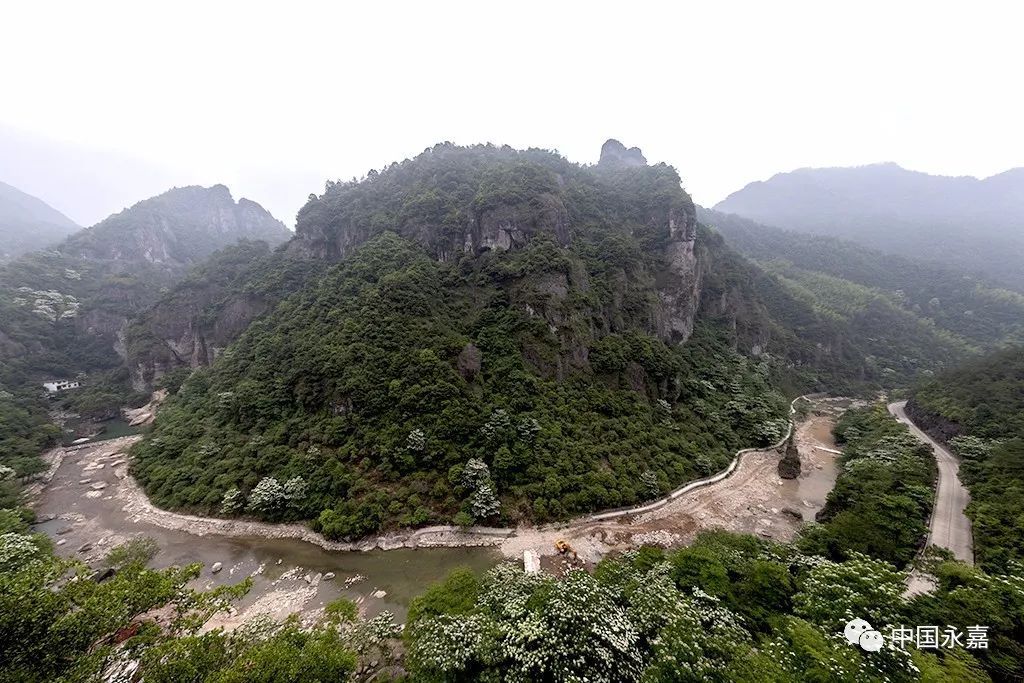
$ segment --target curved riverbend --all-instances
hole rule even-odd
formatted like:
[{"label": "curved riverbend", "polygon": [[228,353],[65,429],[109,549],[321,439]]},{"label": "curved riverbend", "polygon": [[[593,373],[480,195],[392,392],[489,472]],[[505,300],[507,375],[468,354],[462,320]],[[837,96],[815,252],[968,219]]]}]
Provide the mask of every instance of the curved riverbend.
[{"label": "curved riverbend", "polygon": [[[835,481],[829,417],[817,414],[800,424],[795,434],[805,460],[805,472],[799,480],[781,481],[777,474],[778,452],[743,450],[724,472],[677,489],[662,500],[626,510],[611,511],[541,528],[433,527],[392,533],[354,543],[332,542],[300,524],[277,525],[245,520],[210,518],[162,510],[152,504],[128,474],[125,452],[138,437],[129,437],[48,452],[50,480],[36,502],[41,522],[36,528],[54,537],[58,553],[96,563],[114,546],[138,535],[149,536],[159,544],[155,567],[199,562],[206,567],[198,585],[233,583],[250,574],[256,582],[252,594],[242,602],[237,620],[262,613],[282,617],[292,612],[310,613],[340,594],[357,601],[368,614],[387,608],[401,617],[410,599],[426,585],[436,582],[460,565],[482,570],[506,558],[520,559],[526,549],[535,552],[550,569],[562,560],[553,549],[556,540],[568,541],[586,563],[640,544],[675,546],[687,543],[704,529],[723,528],[784,541],[792,539],[804,520],[813,518]],[[829,414],[841,406],[823,402],[817,405]],[[222,563],[223,571],[212,573],[214,563]]]},{"label": "curved riverbend", "polygon": [[[295,539],[315,544],[330,551],[364,551],[406,548],[467,547],[501,546],[505,541],[522,533],[563,532],[589,524],[634,516],[657,510],[685,494],[721,481],[733,475],[744,456],[780,448],[793,432],[796,401],[822,396],[816,394],[797,397],[790,403],[787,433],[777,442],[769,447],[741,449],[722,472],[684,484],[658,500],[638,506],[605,511],[532,529],[474,526],[465,528],[448,525],[442,525],[391,532],[352,542],[332,541],[302,524],[276,524],[247,520],[205,517],[164,510],[153,505],[138,484],[126,472],[116,494],[126,514],[135,521],[201,536],[214,535],[233,537],[259,537],[271,539]],[[124,437],[121,448],[125,449],[139,437]]]}]

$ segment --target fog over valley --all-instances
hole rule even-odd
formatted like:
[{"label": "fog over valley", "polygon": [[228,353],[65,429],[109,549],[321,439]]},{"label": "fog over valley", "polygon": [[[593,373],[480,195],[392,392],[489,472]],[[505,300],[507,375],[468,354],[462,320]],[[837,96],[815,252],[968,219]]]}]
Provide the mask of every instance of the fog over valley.
[{"label": "fog over valley", "polygon": [[1020,9],[1009,3],[759,3],[741,0],[705,5],[404,3],[395,5],[184,3],[22,4],[5,9],[0,147],[0,683],[447,681],[603,683],[864,681],[984,683],[1024,679],[1024,147],[1017,145],[1024,104],[1014,68],[1024,61]]}]

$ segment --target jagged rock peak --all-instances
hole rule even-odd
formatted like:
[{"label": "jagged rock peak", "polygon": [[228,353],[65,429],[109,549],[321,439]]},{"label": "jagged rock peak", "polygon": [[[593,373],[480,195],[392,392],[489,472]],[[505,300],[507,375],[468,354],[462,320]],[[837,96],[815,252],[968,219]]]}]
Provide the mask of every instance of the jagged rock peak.
[{"label": "jagged rock peak", "polygon": [[622,143],[615,139],[609,139],[603,144],[599,161],[599,166],[638,167],[647,165],[647,161],[642,152],[638,147],[626,148]]}]

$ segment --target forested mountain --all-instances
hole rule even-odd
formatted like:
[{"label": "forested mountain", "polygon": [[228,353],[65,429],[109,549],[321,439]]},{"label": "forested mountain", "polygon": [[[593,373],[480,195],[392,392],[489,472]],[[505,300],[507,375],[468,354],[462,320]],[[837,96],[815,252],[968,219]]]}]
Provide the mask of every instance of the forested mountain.
[{"label": "forested mountain", "polygon": [[1012,560],[1024,561],[1024,389],[1024,347],[1014,347],[1000,351],[924,382],[915,389],[907,405],[907,411],[917,424],[948,444],[962,460],[960,475],[972,496],[966,513],[972,519],[976,560],[987,569],[1005,570]]},{"label": "forested mountain", "polygon": [[323,265],[316,260],[269,249],[265,242],[243,241],[218,251],[188,272],[185,278],[164,292],[153,305],[129,321],[125,334],[125,363],[130,373],[133,387],[139,390],[151,388],[154,382],[169,372],[208,365],[258,317],[270,310],[284,297],[297,290],[311,278],[322,273]]},{"label": "forested mountain", "polygon": [[1024,295],[993,286],[990,282],[953,268],[882,253],[831,237],[813,236],[763,225],[735,215],[698,208],[698,218],[722,234],[734,248],[780,278],[781,282],[795,295],[812,303],[821,314],[845,319],[856,339],[879,358],[906,358],[911,361],[909,369],[932,369],[955,366],[965,355],[1009,343],[1024,343]]},{"label": "forested mountain", "polygon": [[[579,166],[547,151],[443,144],[356,182],[331,183],[300,212],[296,237],[276,251],[251,240],[224,247],[154,292],[145,289],[117,337],[140,386],[160,378],[173,390],[152,430],[133,450],[132,471],[157,505],[277,521],[306,520],[329,538],[353,538],[402,525],[540,522],[650,499],[695,476],[719,471],[737,447],[774,442],[784,429],[788,395],[811,389],[855,391],[895,385],[1017,335],[1013,295],[977,285],[959,298],[938,271],[835,241],[843,260],[824,257],[832,243],[768,231],[737,240],[757,263],[732,250],[722,234],[706,227],[670,166],[648,165],[641,152],[609,140],[596,167]],[[715,531],[671,552],[645,547],[560,576],[526,573],[508,562],[480,577],[462,569],[412,602],[404,630],[383,613],[366,622],[344,598],[324,606],[321,621],[199,632],[198,625],[248,586],[201,595],[191,590],[200,567],[149,570],[145,540],[115,548],[104,562],[118,571],[63,580],[77,565],[55,557],[1,493],[0,557],[9,590],[0,591],[0,620],[15,677],[46,680],[100,671],[115,651],[130,652],[146,680],[364,678],[393,666],[417,680],[810,680],[981,681],[1019,678],[1024,590],[1019,576],[1006,572],[1014,538],[979,559],[990,572],[929,558],[937,590],[905,600],[905,569],[918,556],[933,498],[934,459],[879,405],[846,412],[835,431],[845,450],[839,478],[823,512],[791,545]],[[850,645],[840,634],[853,613],[886,631],[898,624],[989,625],[990,646],[980,649],[885,648],[872,653]],[[1019,396],[1020,358],[1008,354],[984,366],[985,384]],[[978,448],[1005,480],[999,496],[1013,502],[1015,467],[991,441],[955,441],[958,448]],[[0,425],[0,438],[28,453],[43,427],[27,413]],[[982,311],[975,329],[954,308],[984,302],[992,295],[1007,308]],[[1021,406],[999,400],[996,411],[950,412],[992,422]],[[151,628],[143,616],[174,602],[170,626]],[[2,463],[23,474],[36,466],[5,448]],[[975,504],[996,505],[979,487]],[[974,382],[942,374],[935,382]],[[102,248],[84,249],[102,264]],[[68,626],[64,614],[88,614]]]},{"label": "forested mountain", "polygon": [[189,268],[220,248],[242,239],[259,239],[277,244],[291,236],[288,230],[255,203],[242,199],[236,204],[224,186],[179,188],[142,202],[64,240],[50,249],[26,254],[0,267],[0,384],[2,407],[3,439],[16,439],[18,446],[6,455],[33,459],[41,441],[53,435],[41,425],[43,407],[37,398],[42,380],[90,374],[83,387],[65,396],[70,407],[91,418],[117,415],[127,396],[128,374],[123,364],[125,327],[129,318],[143,311],[186,274]]},{"label": "forested mountain", "polygon": [[6,183],[0,182],[0,262],[10,259],[31,251],[55,244],[80,228],[77,224],[36,197],[29,195]]},{"label": "forested mountain", "polygon": [[[595,167],[578,166],[548,151],[443,144],[358,182],[332,183],[302,209],[288,253],[339,262],[250,326],[208,370],[195,372],[159,417],[154,435],[138,449],[135,472],[158,504],[216,511],[248,510],[272,519],[313,517],[330,537],[352,537],[397,524],[418,525],[432,521],[545,519],[644,500],[702,472],[715,471],[741,443],[770,441],[778,432],[784,401],[771,388],[771,379],[813,387],[871,373],[840,332],[777,287],[768,302],[758,294],[762,274],[697,224],[693,205],[672,168],[606,157]],[[774,309],[801,314],[811,334],[800,339],[784,321],[772,318]],[[284,481],[303,495],[286,494]]]},{"label": "forested mountain", "polygon": [[714,206],[715,210],[736,214],[758,222],[809,233],[843,238],[890,253],[938,262],[976,273],[982,273],[1011,288],[1024,292],[1024,270],[1019,266],[1024,259],[1024,169],[1015,169],[981,180],[971,177],[944,177],[906,170],[890,163],[850,168],[808,168],[775,175],[767,181],[751,183]]},{"label": "forested mountain", "polygon": [[286,228],[253,202],[244,199],[236,204],[225,186],[207,188],[189,187],[176,189],[144,201],[74,235],[49,250],[29,254],[0,267],[0,339],[4,340],[3,362],[18,360],[26,370],[64,376],[119,364],[118,352],[124,341],[119,336],[128,318],[152,304],[164,289],[183,277],[191,265],[199,262],[218,249],[242,239],[259,239],[278,244],[290,236]]}]

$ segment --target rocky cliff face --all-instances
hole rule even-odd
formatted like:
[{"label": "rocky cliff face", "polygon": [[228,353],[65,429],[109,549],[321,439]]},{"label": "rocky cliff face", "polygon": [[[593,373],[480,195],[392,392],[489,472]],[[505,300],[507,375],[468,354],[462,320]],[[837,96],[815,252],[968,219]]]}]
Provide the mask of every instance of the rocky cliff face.
[{"label": "rocky cliff face", "polygon": [[133,388],[138,392],[152,388],[154,381],[168,372],[181,367],[195,368],[209,365],[225,347],[246,329],[251,322],[268,310],[272,304],[265,297],[241,295],[229,298],[222,307],[218,305],[226,293],[218,287],[189,287],[188,291],[194,295],[178,306],[160,301],[138,321],[133,321],[127,332],[126,363],[129,369]]},{"label": "rocky cliff face", "polygon": [[0,305],[5,311],[0,331],[7,340],[2,349],[27,348],[31,357],[16,359],[26,367],[58,367],[65,373],[115,367],[127,354],[127,321],[146,309],[185,275],[188,269],[222,247],[246,239],[259,239],[275,245],[290,237],[290,232],[259,205],[244,199],[236,203],[223,185],[208,188],[194,187],[176,188],[140,203],[72,236],[49,251],[30,253],[0,268]]},{"label": "rocky cliff face", "polygon": [[635,147],[627,149],[622,143],[614,139],[609,139],[603,144],[600,157],[599,165],[606,167],[638,167],[647,165],[647,161],[639,148]]},{"label": "rocky cliff face", "polygon": [[[758,276],[754,267],[730,251],[717,235],[698,229],[694,203],[681,188],[677,172],[663,164],[649,166],[640,151],[611,140],[604,145],[600,164],[585,168],[548,153],[482,146],[467,148],[444,144],[357,182],[329,184],[324,195],[312,198],[300,213],[296,237],[282,254],[267,263],[305,263],[305,274],[287,285],[267,287],[256,296],[246,282],[255,276],[230,259],[192,277],[160,301],[127,331],[127,359],[136,388],[149,388],[155,378],[173,368],[206,365],[253,321],[311,277],[383,230],[394,231],[424,247],[438,261],[476,267],[494,254],[520,253],[527,263],[541,250],[544,259],[575,258],[588,253],[602,265],[597,271],[576,265],[559,272],[508,277],[508,296],[533,318],[541,320],[562,343],[557,357],[523,349],[532,367],[545,376],[561,377],[589,366],[588,349],[594,338],[636,326],[674,345],[688,340],[702,315],[730,328],[738,351],[755,356],[788,348],[797,363],[816,364],[834,350],[795,344],[776,327],[749,280]],[[597,309],[581,309],[577,303],[610,286],[609,300]],[[644,253],[618,252],[621,240],[633,241]],[[637,369],[631,383],[640,388],[646,380]],[[598,220],[595,206],[606,212]]]},{"label": "rocky cliff face", "polygon": [[924,408],[916,399],[912,398],[906,403],[905,412],[917,426],[941,443],[947,443],[951,439],[962,434],[964,430],[961,425],[942,416],[933,413]]},{"label": "rocky cliff face", "polygon": [[173,189],[163,194],[143,201],[71,237],[57,248],[63,254],[86,259],[111,261],[128,268],[133,264],[146,263],[173,269],[182,269],[200,261],[219,249],[243,239],[265,241],[273,247],[285,241],[292,235],[283,225],[256,203],[243,198],[236,203],[225,185],[216,185],[208,188],[193,186]]},{"label": "rocky cliff face", "polygon": [[290,266],[293,273],[304,267],[289,261],[282,255],[272,253],[264,242],[242,242],[218,252],[191,272],[186,279],[174,286],[146,311],[131,321],[126,332],[126,363],[131,373],[133,387],[140,391],[150,389],[154,381],[169,371],[183,367],[194,368],[209,365],[226,346],[292,289],[277,285],[268,287],[262,280],[269,271],[282,272]]},{"label": "rocky cliff face", "polygon": [[438,261],[451,262],[496,250],[519,251],[538,238],[551,240],[559,247],[572,250],[597,225],[581,206],[595,196],[603,195],[616,229],[659,242],[661,253],[649,276],[656,281],[658,301],[648,325],[663,339],[681,342],[690,336],[700,304],[703,269],[697,235],[695,206],[681,187],[677,172],[663,164],[648,166],[642,152],[610,139],[603,147],[600,164],[594,167],[581,167],[555,155],[537,150],[522,151],[484,146],[464,148],[446,144],[431,148],[415,159],[370,174],[361,182],[329,184],[323,196],[313,196],[299,214],[295,240],[289,246],[290,253],[336,261],[382,230],[392,230],[423,245]]}]

